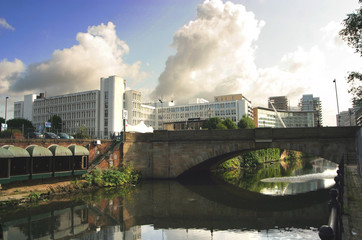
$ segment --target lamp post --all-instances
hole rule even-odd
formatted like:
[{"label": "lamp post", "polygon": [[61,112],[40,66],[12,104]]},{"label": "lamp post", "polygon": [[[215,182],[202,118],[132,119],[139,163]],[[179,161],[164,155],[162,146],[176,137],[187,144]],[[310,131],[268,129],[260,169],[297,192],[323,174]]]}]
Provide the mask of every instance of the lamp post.
[{"label": "lamp post", "polygon": [[335,84],[336,100],[337,102],[337,109],[338,113],[337,117],[338,115],[337,120],[337,126],[340,126],[340,117],[339,113],[340,114],[339,110],[338,95],[337,90],[336,79],[333,80],[333,81]]},{"label": "lamp post", "polygon": [[9,97],[6,97],[5,100],[6,100],[5,103],[5,123],[6,125],[7,115],[7,102]]},{"label": "lamp post", "polygon": [[163,112],[163,102],[160,98],[159,101],[161,104],[162,118],[162,130],[164,130],[164,125]]}]

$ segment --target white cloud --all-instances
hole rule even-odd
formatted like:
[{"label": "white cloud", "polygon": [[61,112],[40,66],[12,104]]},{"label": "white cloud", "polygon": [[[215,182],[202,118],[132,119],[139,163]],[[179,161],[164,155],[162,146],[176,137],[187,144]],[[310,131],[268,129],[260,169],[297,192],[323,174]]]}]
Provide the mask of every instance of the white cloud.
[{"label": "white cloud", "polygon": [[158,85],[152,94],[154,98],[160,97],[169,98],[173,98],[184,103],[190,98],[199,96],[210,99],[217,94],[223,94],[242,91],[244,87],[257,78],[257,71],[254,62],[254,52],[255,48],[252,43],[257,39],[264,22],[256,20],[254,14],[246,11],[245,6],[234,4],[230,2],[224,3],[219,0],[213,1],[206,1],[197,8],[197,19],[184,26],[176,32],[172,46],[176,49],[176,54],[168,58],[164,72],[160,75]]},{"label": "white cloud", "polygon": [[7,22],[4,18],[0,18],[0,28],[3,28],[8,29],[14,31],[15,29],[14,27],[7,23]]},{"label": "white cloud", "polygon": [[322,36],[323,41],[329,50],[340,47],[348,45],[342,40],[343,39],[339,36],[339,32],[342,28],[342,26],[340,22],[332,21],[327,24],[327,25],[320,29]]},{"label": "white cloud", "polygon": [[0,94],[8,93],[9,88],[11,83],[12,83],[18,79],[23,71],[25,70],[25,66],[23,62],[21,60],[17,59],[16,58],[13,62],[6,60],[8,59],[5,59],[0,62]]},{"label": "white cloud", "polygon": [[79,44],[63,50],[55,50],[49,60],[39,63],[33,63],[29,65],[23,74],[14,81],[11,81],[10,90],[16,92],[31,91],[47,91],[48,95],[52,95],[83,91],[97,89],[99,89],[99,79],[102,77],[107,77],[111,75],[118,75],[128,80],[132,80],[137,81],[145,77],[145,73],[140,70],[141,62],[136,62],[132,64],[127,64],[122,59],[124,55],[129,53],[129,48],[127,44],[119,39],[116,33],[114,24],[110,22],[107,24],[101,24],[97,26],[91,26],[86,33],[78,33],[76,38]]}]

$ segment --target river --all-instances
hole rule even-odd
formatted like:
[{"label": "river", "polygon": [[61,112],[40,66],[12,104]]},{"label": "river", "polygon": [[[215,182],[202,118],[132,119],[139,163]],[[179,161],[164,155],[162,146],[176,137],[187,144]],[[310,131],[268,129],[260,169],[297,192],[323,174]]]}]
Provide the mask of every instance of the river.
[{"label": "river", "polygon": [[331,185],[335,174],[336,165],[322,159],[317,159],[312,162],[312,168],[305,170],[297,169],[288,176],[283,177],[270,175],[249,184],[251,176],[247,174],[244,182],[248,182],[243,188],[238,184],[231,184],[222,181],[214,175],[197,179],[178,181],[174,180],[154,181],[144,181],[129,191],[121,191],[117,189],[107,190],[103,189],[92,193],[84,193],[62,198],[55,198],[47,203],[25,209],[11,209],[0,213],[0,240],[19,239],[89,239],[158,240],[215,239],[213,240],[230,239],[318,239],[318,228],[328,221],[328,189]]}]

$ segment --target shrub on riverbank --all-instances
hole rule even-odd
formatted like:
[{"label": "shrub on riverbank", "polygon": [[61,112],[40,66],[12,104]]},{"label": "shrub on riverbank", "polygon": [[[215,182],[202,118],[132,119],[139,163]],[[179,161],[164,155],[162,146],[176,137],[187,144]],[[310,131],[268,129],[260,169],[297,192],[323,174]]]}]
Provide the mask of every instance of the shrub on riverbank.
[{"label": "shrub on riverbank", "polygon": [[140,177],[140,174],[133,170],[133,168],[129,166],[125,166],[127,167],[114,168],[114,167],[103,170],[103,171],[99,168],[97,168],[91,171],[85,175],[85,179],[90,186],[111,187],[118,186],[122,186],[132,184],[138,181]]}]

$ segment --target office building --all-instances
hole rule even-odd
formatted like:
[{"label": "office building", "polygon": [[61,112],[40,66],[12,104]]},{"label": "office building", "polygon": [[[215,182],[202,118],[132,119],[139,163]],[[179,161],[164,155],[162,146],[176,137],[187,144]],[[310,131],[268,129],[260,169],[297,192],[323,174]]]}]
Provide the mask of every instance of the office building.
[{"label": "office building", "polygon": [[353,108],[349,108],[348,111],[343,111],[336,115],[337,126],[356,126],[356,119],[355,112]]},{"label": "office building", "polygon": [[284,127],[277,114],[278,113],[281,119],[284,123],[287,128],[313,127],[316,127],[314,119],[315,113],[314,111],[292,111],[278,110],[277,113],[273,110],[275,109],[261,107],[257,107],[253,109],[254,115],[254,123],[256,127],[263,128],[282,128]]},{"label": "office building", "polygon": [[313,94],[306,94],[305,96],[304,94],[300,100],[299,106],[302,112],[303,111],[314,111],[314,121],[315,121],[314,125],[317,126],[322,126],[323,121],[322,114],[322,102],[321,102],[319,97],[313,97]]},{"label": "office building", "polygon": [[[186,123],[187,121],[199,119],[199,120],[206,119],[214,117],[219,117],[224,120],[227,118],[231,119],[236,125],[243,115],[247,115],[251,118],[253,118],[253,112],[251,102],[240,94],[227,96],[229,95],[215,97],[216,102],[198,101],[193,104],[185,104],[177,105],[173,102],[163,102],[161,99],[160,102],[152,105],[156,107],[157,114],[156,129],[164,129],[163,125],[166,123]],[[238,100],[229,100],[232,99],[236,99],[235,97],[236,95]]]},{"label": "office building", "polygon": [[273,97],[269,97],[268,102],[268,108],[273,108],[272,105],[273,104],[276,109],[279,110],[285,110],[285,111],[289,110],[288,107],[288,100],[286,96],[275,96]]}]

